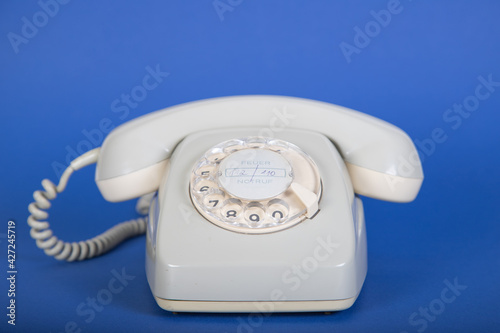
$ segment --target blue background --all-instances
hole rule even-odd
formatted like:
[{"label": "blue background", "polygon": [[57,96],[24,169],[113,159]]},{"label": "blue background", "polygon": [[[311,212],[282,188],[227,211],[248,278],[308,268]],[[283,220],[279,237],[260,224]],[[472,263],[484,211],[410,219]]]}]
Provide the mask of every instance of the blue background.
[{"label": "blue background", "polygon": [[[212,0],[200,1],[72,1],[60,6],[57,13],[44,22],[37,1],[3,1],[0,5],[0,123],[2,162],[1,183],[0,272],[0,330],[13,329],[6,323],[7,289],[7,220],[16,221],[17,248],[16,331],[63,332],[69,321],[85,332],[117,331],[228,332],[418,332],[493,332],[499,330],[500,230],[499,121],[500,87],[490,87],[489,95],[464,116],[448,111],[455,104],[472,101],[481,76],[500,83],[500,1],[448,1],[402,0],[387,26],[369,32],[371,37],[347,58],[340,49],[343,42],[355,46],[356,27],[375,29],[372,11],[386,10],[389,1],[258,1],[220,0],[231,8],[219,16]],[[426,178],[417,200],[407,205],[365,199],[370,267],[360,297],[352,308],[335,314],[278,314],[250,317],[246,314],[173,314],[160,309],[151,296],[144,272],[144,236],[127,242],[113,252],[90,261],[69,264],[46,257],[31,240],[26,222],[28,203],[43,178],[57,179],[54,162],[64,164],[69,150],[85,150],[86,131],[103,133],[98,124],[106,118],[115,126],[143,114],[180,103],[212,97],[242,94],[279,94],[316,99],[356,109],[394,123],[423,145],[420,149]],[[75,174],[66,192],[54,202],[49,219],[56,234],[69,242],[89,238],[118,222],[135,217],[134,202],[110,204],[101,197],[93,181],[94,166]],[[124,270],[135,278],[93,317],[76,315],[77,306],[107,287],[113,270]],[[125,115],[113,109],[111,103],[141,84],[149,66],[171,74]],[[412,323],[409,318],[422,307],[436,306],[448,279],[468,288],[430,320],[418,314]],[[34,14],[40,25],[36,34],[17,46],[9,41],[13,33],[22,36],[23,16],[32,23]],[[435,129],[442,135],[432,139]]]}]

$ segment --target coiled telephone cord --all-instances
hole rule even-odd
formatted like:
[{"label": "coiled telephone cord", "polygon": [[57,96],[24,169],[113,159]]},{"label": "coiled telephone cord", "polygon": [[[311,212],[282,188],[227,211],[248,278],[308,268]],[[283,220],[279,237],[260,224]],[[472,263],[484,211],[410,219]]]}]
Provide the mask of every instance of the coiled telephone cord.
[{"label": "coiled telephone cord", "polygon": [[[86,166],[96,163],[99,155],[100,148],[96,148],[74,159],[63,173],[57,186],[51,181],[47,179],[42,180],[42,185],[45,191],[39,190],[35,191],[33,195],[35,201],[28,206],[28,209],[31,214],[28,218],[28,223],[31,228],[30,233],[31,237],[36,240],[37,246],[44,251],[47,255],[52,256],[59,260],[73,261],[78,260],[86,260],[103,254],[109,251],[125,240],[146,233],[147,217],[142,217],[132,220],[120,223],[99,235],[84,241],[70,243],[62,241],[55,236],[50,228],[49,222],[47,221],[48,215],[47,211],[51,206],[50,201],[56,198],[57,194],[63,192],[72,173]],[[151,196],[145,196],[138,200],[136,209],[140,213],[146,216],[150,201]]]}]

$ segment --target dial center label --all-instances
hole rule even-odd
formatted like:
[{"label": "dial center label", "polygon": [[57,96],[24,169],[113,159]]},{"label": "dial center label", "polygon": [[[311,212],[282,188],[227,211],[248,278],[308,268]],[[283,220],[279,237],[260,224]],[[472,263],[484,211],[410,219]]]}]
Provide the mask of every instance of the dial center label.
[{"label": "dial center label", "polygon": [[248,200],[260,200],[274,197],[284,192],[290,185],[293,179],[292,174],[292,169],[290,163],[278,153],[265,149],[244,149],[231,154],[224,159],[220,164],[218,181],[221,187],[233,196]]}]

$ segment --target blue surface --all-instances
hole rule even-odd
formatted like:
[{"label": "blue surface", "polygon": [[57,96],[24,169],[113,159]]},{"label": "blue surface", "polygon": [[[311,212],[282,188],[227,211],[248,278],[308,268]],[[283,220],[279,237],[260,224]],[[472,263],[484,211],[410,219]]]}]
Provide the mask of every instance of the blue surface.
[{"label": "blue surface", "polygon": [[[151,332],[155,331],[188,332],[499,332],[500,228],[499,124],[500,118],[500,3],[496,1],[402,1],[398,6],[391,1],[260,1],[220,0],[219,16],[212,0],[128,2],[120,1],[76,1],[47,8],[52,16],[40,14],[41,6],[38,2],[3,1],[0,7],[0,90],[2,170],[1,174],[0,237],[1,268],[0,299],[0,331],[75,332]],[[143,114],[172,105],[205,98],[241,94],[281,94],[315,99],[350,107],[387,120],[404,129],[419,143],[426,179],[416,202],[404,205],[365,199],[369,253],[369,273],[358,301],[349,310],[332,314],[276,314],[269,316],[238,314],[173,314],[159,309],[151,296],[144,272],[144,237],[129,241],[108,255],[86,262],[63,264],[45,256],[29,237],[26,208],[42,178],[57,179],[57,163],[64,164],[71,151],[83,151],[100,143],[102,134],[112,127]],[[121,221],[135,217],[133,202],[114,204],[104,202],[93,182],[93,166],[75,175],[66,193],[54,202],[50,220],[57,235],[70,241],[88,238]],[[7,220],[16,221],[16,327],[7,324]],[[120,96],[138,91],[149,68],[168,72],[140,102],[127,106]],[[123,271],[134,278],[118,293],[107,292],[114,273]],[[98,296],[108,304],[91,309],[84,303]],[[453,111],[454,105],[464,103],[473,111]],[[450,292],[447,285],[455,283],[467,287]],[[35,31],[30,25],[34,18],[40,27]],[[374,24],[373,10],[383,24]],[[495,83],[485,86],[481,82],[490,78]],[[384,14],[388,7],[392,12],[390,20]],[[356,31],[370,29],[365,37]]]}]

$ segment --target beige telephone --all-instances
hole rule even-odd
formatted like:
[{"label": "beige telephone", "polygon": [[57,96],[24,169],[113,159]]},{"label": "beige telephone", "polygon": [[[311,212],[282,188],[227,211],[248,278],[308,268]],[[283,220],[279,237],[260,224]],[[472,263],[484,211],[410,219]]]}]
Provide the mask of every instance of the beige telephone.
[{"label": "beige telephone", "polygon": [[[237,96],[212,99],[180,105],[146,115],[118,127],[109,134],[102,146],[75,159],[63,175],[58,186],[44,180],[45,192],[37,191],[28,221],[38,245],[48,254],[67,261],[86,259],[104,253],[126,238],[146,232],[146,272],[153,295],[162,308],[172,311],[219,311],[223,312],[280,311],[323,311],[340,310],[350,307],[358,296],[366,274],[366,239],[362,203],[357,194],[395,202],[409,202],[415,198],[424,178],[418,154],[410,138],[395,126],[365,114],[334,105],[305,99],[275,96]],[[96,162],[96,183],[105,199],[115,202],[145,196],[141,201],[149,217],[123,223],[88,241],[77,243],[66,243],[53,236],[46,219],[49,200],[63,190],[72,171]]]}]

